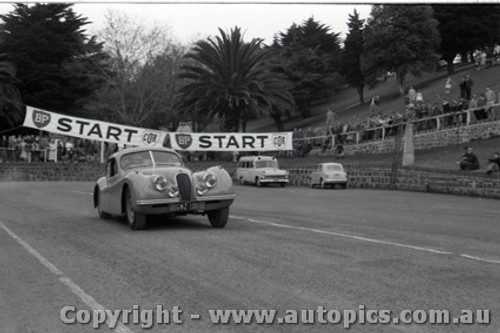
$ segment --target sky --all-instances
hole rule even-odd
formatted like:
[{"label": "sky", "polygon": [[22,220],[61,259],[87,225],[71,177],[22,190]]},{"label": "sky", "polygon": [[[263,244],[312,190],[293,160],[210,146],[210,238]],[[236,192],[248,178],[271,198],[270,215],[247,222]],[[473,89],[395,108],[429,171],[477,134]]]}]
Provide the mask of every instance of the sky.
[{"label": "sky", "polygon": [[[194,4],[182,4],[186,1],[179,0],[175,2],[144,2],[140,3],[112,2],[84,2],[78,1],[73,7],[74,11],[94,22],[86,28],[93,35],[103,25],[105,14],[108,10],[121,11],[132,17],[136,17],[147,24],[155,22],[168,27],[172,38],[182,43],[189,43],[201,38],[218,35],[218,27],[226,31],[237,26],[241,28],[244,33],[244,39],[249,41],[253,38],[263,38],[265,44],[271,44],[275,34],[286,31],[293,23],[301,24],[310,17],[329,27],[331,32],[339,33],[342,40],[348,31],[347,23],[349,15],[356,9],[362,18],[368,18],[370,11],[370,5],[362,4],[317,4],[321,1],[310,4],[303,4],[308,1],[303,1],[299,4],[282,4],[284,0],[280,0],[263,4],[255,4],[264,0],[256,0],[254,4],[236,4],[243,0],[238,0],[223,4],[201,4],[207,0],[198,1]],[[0,6],[0,14],[6,14],[14,8],[11,4],[3,2]]]}]

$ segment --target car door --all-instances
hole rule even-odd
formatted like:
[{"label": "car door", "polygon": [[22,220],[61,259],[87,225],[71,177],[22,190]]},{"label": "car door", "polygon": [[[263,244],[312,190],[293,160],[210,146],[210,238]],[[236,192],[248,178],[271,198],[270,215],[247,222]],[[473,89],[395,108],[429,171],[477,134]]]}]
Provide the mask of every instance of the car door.
[{"label": "car door", "polygon": [[121,204],[121,198],[120,194],[117,194],[117,185],[119,181],[120,177],[118,171],[117,163],[115,158],[111,158],[107,163],[106,170],[106,187],[102,190],[101,194],[103,197],[103,210],[112,214],[121,214],[120,208],[116,208]]}]

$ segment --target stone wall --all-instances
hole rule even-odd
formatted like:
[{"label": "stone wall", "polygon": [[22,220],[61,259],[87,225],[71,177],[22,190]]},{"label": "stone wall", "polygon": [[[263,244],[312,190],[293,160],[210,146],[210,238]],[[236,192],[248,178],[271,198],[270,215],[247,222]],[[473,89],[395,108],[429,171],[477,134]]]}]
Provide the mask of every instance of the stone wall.
[{"label": "stone wall", "polygon": [[[494,198],[500,199],[500,175],[496,174],[489,176],[482,172],[468,172],[421,168],[406,168],[397,170],[393,175],[390,166],[373,164],[374,165],[350,165],[346,164],[344,167],[348,174],[348,186],[351,188],[366,188],[387,189],[411,191],[442,193],[475,196]],[[309,167],[290,168],[290,184],[296,186],[310,186],[310,175],[313,170],[313,166]]]},{"label": "stone wall", "polygon": [[[344,164],[345,169],[348,173],[348,187],[353,188],[365,188],[388,189],[411,191],[444,193],[495,198],[500,198],[500,175],[487,176],[482,172],[468,172],[421,168],[408,168],[400,169],[393,175],[390,166],[378,164]],[[104,174],[104,166],[97,164],[72,164],[34,163],[30,164],[24,163],[0,164],[0,181],[95,181]],[[290,171],[290,186],[310,186],[310,175],[314,167],[313,165],[285,167]],[[195,162],[189,163],[189,167],[196,171],[218,164],[227,169],[230,174],[234,174],[236,163],[230,162],[217,163],[209,162]]]}]

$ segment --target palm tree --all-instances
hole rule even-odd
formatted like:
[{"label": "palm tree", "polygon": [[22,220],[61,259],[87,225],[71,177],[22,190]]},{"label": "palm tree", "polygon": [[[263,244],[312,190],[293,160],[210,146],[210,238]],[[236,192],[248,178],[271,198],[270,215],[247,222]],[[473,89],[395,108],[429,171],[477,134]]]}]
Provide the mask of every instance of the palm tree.
[{"label": "palm tree", "polygon": [[245,131],[246,121],[261,114],[271,114],[286,107],[293,107],[294,103],[293,98],[289,91],[284,77],[272,71],[265,63],[267,52],[261,48],[262,39],[254,39],[248,43],[243,42],[240,28],[236,27],[227,34],[219,28],[220,36],[198,41],[190,53],[186,55],[188,63],[181,68],[181,72],[178,77],[188,80],[186,84],[180,88],[177,97],[177,105],[179,112],[191,114],[193,119],[201,119],[205,117],[209,119],[219,118],[225,121],[225,130]]},{"label": "palm tree", "polygon": [[21,108],[21,96],[18,88],[17,87],[18,81],[16,78],[16,69],[14,65],[8,61],[0,60],[0,123],[3,124],[0,128],[0,130],[4,130],[14,126],[19,125],[22,119]]}]

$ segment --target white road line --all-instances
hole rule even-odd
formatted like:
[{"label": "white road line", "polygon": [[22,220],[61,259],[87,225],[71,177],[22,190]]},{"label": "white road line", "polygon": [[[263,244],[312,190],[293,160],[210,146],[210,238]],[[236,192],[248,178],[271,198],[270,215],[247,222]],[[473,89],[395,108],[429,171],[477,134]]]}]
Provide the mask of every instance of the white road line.
[{"label": "white road line", "polygon": [[271,225],[277,227],[293,229],[312,232],[330,235],[340,237],[354,239],[374,243],[402,247],[417,250],[429,252],[439,254],[452,254],[452,252],[437,250],[430,248],[428,248],[398,243],[380,240],[364,237],[358,236],[335,232],[317,229],[295,226],[277,223],[265,221],[256,220],[254,219],[236,216],[230,216],[234,218],[248,220],[249,222],[263,224]]},{"label": "white road line", "polygon": [[469,255],[465,254],[460,254],[460,256],[466,258],[483,262],[498,264],[500,264],[500,260],[496,260],[483,258]]},{"label": "white road line", "polygon": [[93,195],[93,193],[89,192],[80,191],[76,190],[71,190],[72,192],[85,195]]},{"label": "white road line", "polygon": [[270,225],[275,227],[292,229],[311,232],[319,233],[334,236],[358,240],[373,243],[401,247],[410,249],[415,250],[428,252],[436,254],[447,255],[457,255],[461,257],[478,261],[496,264],[500,264],[500,261],[491,259],[487,259],[479,257],[469,255],[465,254],[460,254],[452,252],[417,246],[381,240],[359,236],[351,235],[342,233],[310,228],[277,223],[273,222],[258,220],[250,218],[231,215],[230,217],[233,218],[245,220],[254,223]]},{"label": "white road line", "polygon": [[[78,297],[88,306],[93,310],[105,311],[107,309],[97,302],[93,297],[88,294],[68,277],[64,272],[59,269],[15,233],[6,227],[4,223],[0,221],[0,227],[8,234],[19,244],[39,261],[44,266],[52,273],[74,294]],[[122,324],[118,323],[114,329],[115,332],[120,333],[134,333]],[[109,319],[107,319],[108,327],[110,324]]]}]

